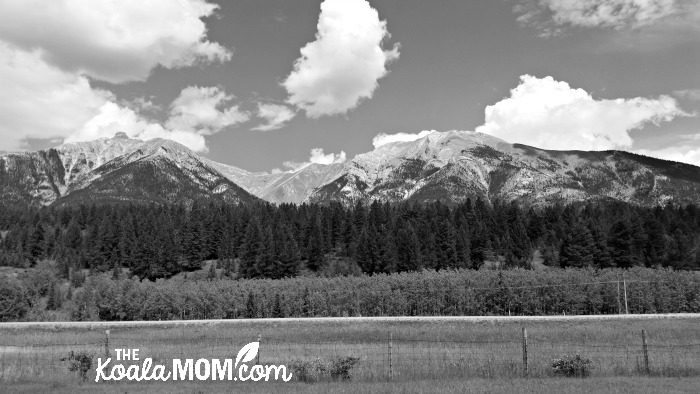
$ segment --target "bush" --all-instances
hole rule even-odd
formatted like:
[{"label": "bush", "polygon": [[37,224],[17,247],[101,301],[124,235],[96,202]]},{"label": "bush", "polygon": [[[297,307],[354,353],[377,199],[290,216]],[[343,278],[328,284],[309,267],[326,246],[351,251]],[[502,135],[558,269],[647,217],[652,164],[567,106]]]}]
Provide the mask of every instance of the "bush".
[{"label": "bush", "polygon": [[15,321],[20,321],[26,316],[32,306],[32,300],[29,292],[21,282],[15,279],[0,276],[0,322]]},{"label": "bush", "polygon": [[335,380],[340,379],[345,380],[350,379],[350,371],[354,366],[361,358],[349,356],[347,357],[339,357],[331,361],[330,371],[331,377]]},{"label": "bush", "polygon": [[334,380],[347,380],[351,378],[350,371],[361,358],[349,356],[347,357],[338,357],[329,361],[325,361],[319,358],[315,360],[311,361],[294,360],[290,366],[292,373],[298,380],[310,383],[318,381],[328,377]]},{"label": "bush", "polygon": [[315,360],[311,361],[294,360],[290,366],[292,373],[298,380],[306,382],[312,382],[319,381],[327,371],[327,366],[319,357]]},{"label": "bush", "polygon": [[583,358],[578,354],[574,355],[576,356],[566,355],[552,361],[552,366],[554,374],[557,375],[569,377],[587,377],[590,373],[589,366],[592,362],[588,359]]},{"label": "bush", "polygon": [[60,359],[63,361],[70,361],[69,368],[69,372],[76,372],[83,382],[87,380],[87,374],[90,370],[92,366],[93,359],[93,355],[83,352],[76,353],[71,351],[68,357]]}]

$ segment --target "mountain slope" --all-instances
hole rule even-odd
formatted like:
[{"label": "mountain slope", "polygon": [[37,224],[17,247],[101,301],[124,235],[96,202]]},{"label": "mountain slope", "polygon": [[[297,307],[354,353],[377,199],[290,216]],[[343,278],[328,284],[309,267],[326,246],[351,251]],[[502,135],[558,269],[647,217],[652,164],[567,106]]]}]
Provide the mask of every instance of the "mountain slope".
[{"label": "mountain slope", "polygon": [[346,164],[345,171],[336,180],[315,190],[307,201],[314,202],[340,201],[349,204],[359,200],[367,202],[374,200],[395,202],[404,200],[458,202],[477,197],[491,201],[498,199],[536,205],[583,200],[614,199],[644,205],[662,204],[670,200],[680,203],[700,202],[700,167],[660,160],[618,151],[596,152],[566,151],[549,151],[519,144],[510,144],[494,137],[474,132],[451,131],[442,133],[436,132],[411,142],[397,142],[383,145],[371,152],[359,155]]},{"label": "mountain slope", "polygon": [[34,205],[63,204],[82,202],[178,202],[213,198],[229,202],[252,202],[258,199],[221,174],[207,162],[182,145],[169,140],[159,139],[144,141],[129,138],[119,132],[114,138],[69,144],[43,151],[10,154],[0,157],[0,196],[5,203]]},{"label": "mountain slope", "polygon": [[321,164],[311,164],[297,171],[274,174],[266,173],[253,173],[220,163],[210,162],[217,170],[252,194],[264,200],[275,203],[300,203],[308,198],[315,189],[329,183],[342,174],[344,166],[339,163],[327,165]]},{"label": "mountain slope", "polygon": [[574,201],[611,199],[649,206],[667,203],[700,203],[700,167],[656,159],[618,151],[589,152],[579,151],[550,151],[520,144],[512,144],[481,133],[458,131],[432,133],[415,141],[388,143],[343,164],[311,164],[296,171],[272,174],[250,172],[203,158],[178,143],[162,139],[143,141],[129,138],[120,132],[114,138],[62,145],[56,148],[35,152],[14,153],[0,156],[0,204],[21,206],[97,202],[189,202],[195,200],[212,200],[249,203],[261,199],[276,203],[328,203],[334,201],[350,204],[360,201],[441,201],[452,204],[471,199],[515,201],[530,205],[539,205]]}]

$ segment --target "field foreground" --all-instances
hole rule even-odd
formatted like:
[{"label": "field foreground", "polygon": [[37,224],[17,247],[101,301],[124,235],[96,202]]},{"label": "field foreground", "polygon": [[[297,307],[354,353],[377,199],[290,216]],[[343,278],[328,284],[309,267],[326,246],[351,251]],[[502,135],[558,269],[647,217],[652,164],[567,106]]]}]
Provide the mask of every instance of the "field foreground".
[{"label": "field foreground", "polygon": [[[601,317],[493,318],[417,318],[241,320],[209,322],[85,323],[16,324],[0,325],[0,382],[3,392],[219,392],[234,390],[245,392],[523,392],[611,392],[615,393],[662,392],[700,392],[700,315],[678,315]],[[97,357],[105,358],[106,329],[110,330],[107,348],[113,358],[116,348],[138,348],[142,358],[151,357],[157,364],[172,365],[173,358],[233,358],[245,344],[260,339],[259,364],[330,363],[340,358],[351,356],[360,359],[351,370],[349,380],[334,381],[322,373],[310,376],[307,382],[221,382],[94,383]],[[562,378],[552,371],[552,359],[577,354],[590,361],[588,378]],[[81,383],[76,372],[70,372],[65,358],[71,352],[84,352],[96,359],[87,376],[89,382]],[[527,329],[527,371],[523,356],[523,328]],[[648,345],[643,345],[642,330]]]}]

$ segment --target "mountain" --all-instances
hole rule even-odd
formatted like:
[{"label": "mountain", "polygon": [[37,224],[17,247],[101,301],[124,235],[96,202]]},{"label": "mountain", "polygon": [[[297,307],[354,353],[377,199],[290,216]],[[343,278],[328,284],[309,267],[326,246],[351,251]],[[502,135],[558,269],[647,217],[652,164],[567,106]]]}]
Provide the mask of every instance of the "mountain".
[{"label": "mountain", "polygon": [[407,200],[420,202],[440,200],[447,203],[459,203],[469,197],[492,201],[496,199],[534,205],[576,201],[613,199],[643,205],[655,205],[673,201],[679,203],[700,202],[700,167],[656,159],[619,151],[588,152],[582,151],[551,151],[520,144],[512,144],[485,134],[463,131],[433,132],[415,141],[385,144],[368,153],[358,155],[345,165],[345,170],[337,179],[313,191],[308,201],[320,203],[335,201],[351,204],[357,201],[369,202],[375,200],[394,202]]},{"label": "mountain", "polygon": [[178,143],[164,139],[142,140],[130,139],[123,133],[93,141],[67,144],[47,150],[0,155],[0,203],[24,205],[62,205],[89,202],[184,202],[203,200],[250,203],[260,199],[276,203],[327,203],[336,201],[348,204],[378,200],[392,202],[405,201],[457,203],[468,199],[515,201],[530,205],[590,200],[616,200],[649,206],[664,204],[670,201],[678,203],[700,203],[700,167],[642,156],[620,151],[551,151],[520,144],[512,144],[485,134],[462,131],[432,132],[416,141],[387,143],[342,164],[310,164],[296,171],[271,174],[251,172],[203,158]]},{"label": "mountain", "polygon": [[323,186],[333,181],[343,173],[344,165],[340,163],[326,165],[313,163],[293,172],[284,172],[275,174],[265,173],[253,173],[231,166],[214,162],[209,162],[223,174],[252,194],[264,200],[275,203],[300,203],[306,200],[316,188]]},{"label": "mountain", "polygon": [[34,152],[11,153],[0,157],[0,196],[6,204],[46,205],[53,204],[61,205],[85,202],[182,202],[213,199],[230,202],[252,202],[258,199],[221,174],[206,161],[187,148],[173,141],[162,139],[143,141],[129,138],[123,133],[118,133],[115,137],[62,145],[56,148]]}]

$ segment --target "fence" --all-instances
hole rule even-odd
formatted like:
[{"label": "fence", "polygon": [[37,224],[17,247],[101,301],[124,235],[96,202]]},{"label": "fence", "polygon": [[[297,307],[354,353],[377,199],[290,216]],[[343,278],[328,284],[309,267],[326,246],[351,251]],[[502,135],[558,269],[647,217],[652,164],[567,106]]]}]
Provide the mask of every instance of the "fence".
[{"label": "fence", "polygon": [[545,332],[522,329],[502,338],[474,338],[461,339],[408,338],[396,335],[392,331],[325,341],[299,341],[260,337],[201,334],[196,330],[182,328],[181,334],[149,339],[113,330],[103,333],[91,331],[90,338],[75,337],[72,342],[14,345],[0,343],[0,382],[31,380],[76,380],[76,375],[68,370],[70,361],[66,358],[72,352],[84,352],[95,357],[87,379],[94,382],[97,357],[115,357],[115,349],[138,349],[141,359],[152,358],[154,364],[172,365],[172,359],[235,359],[238,352],[245,344],[256,340],[261,343],[256,363],[263,365],[291,365],[296,362],[322,363],[346,357],[358,357],[358,361],[351,371],[352,380],[473,378],[544,377],[553,375],[552,361],[564,355],[578,354],[590,360],[590,376],[621,376],[645,374],[671,376],[700,376],[700,341],[664,339],[657,341],[654,334],[641,329],[636,331],[637,335],[611,336],[603,340],[583,337],[573,339],[553,338]]}]

